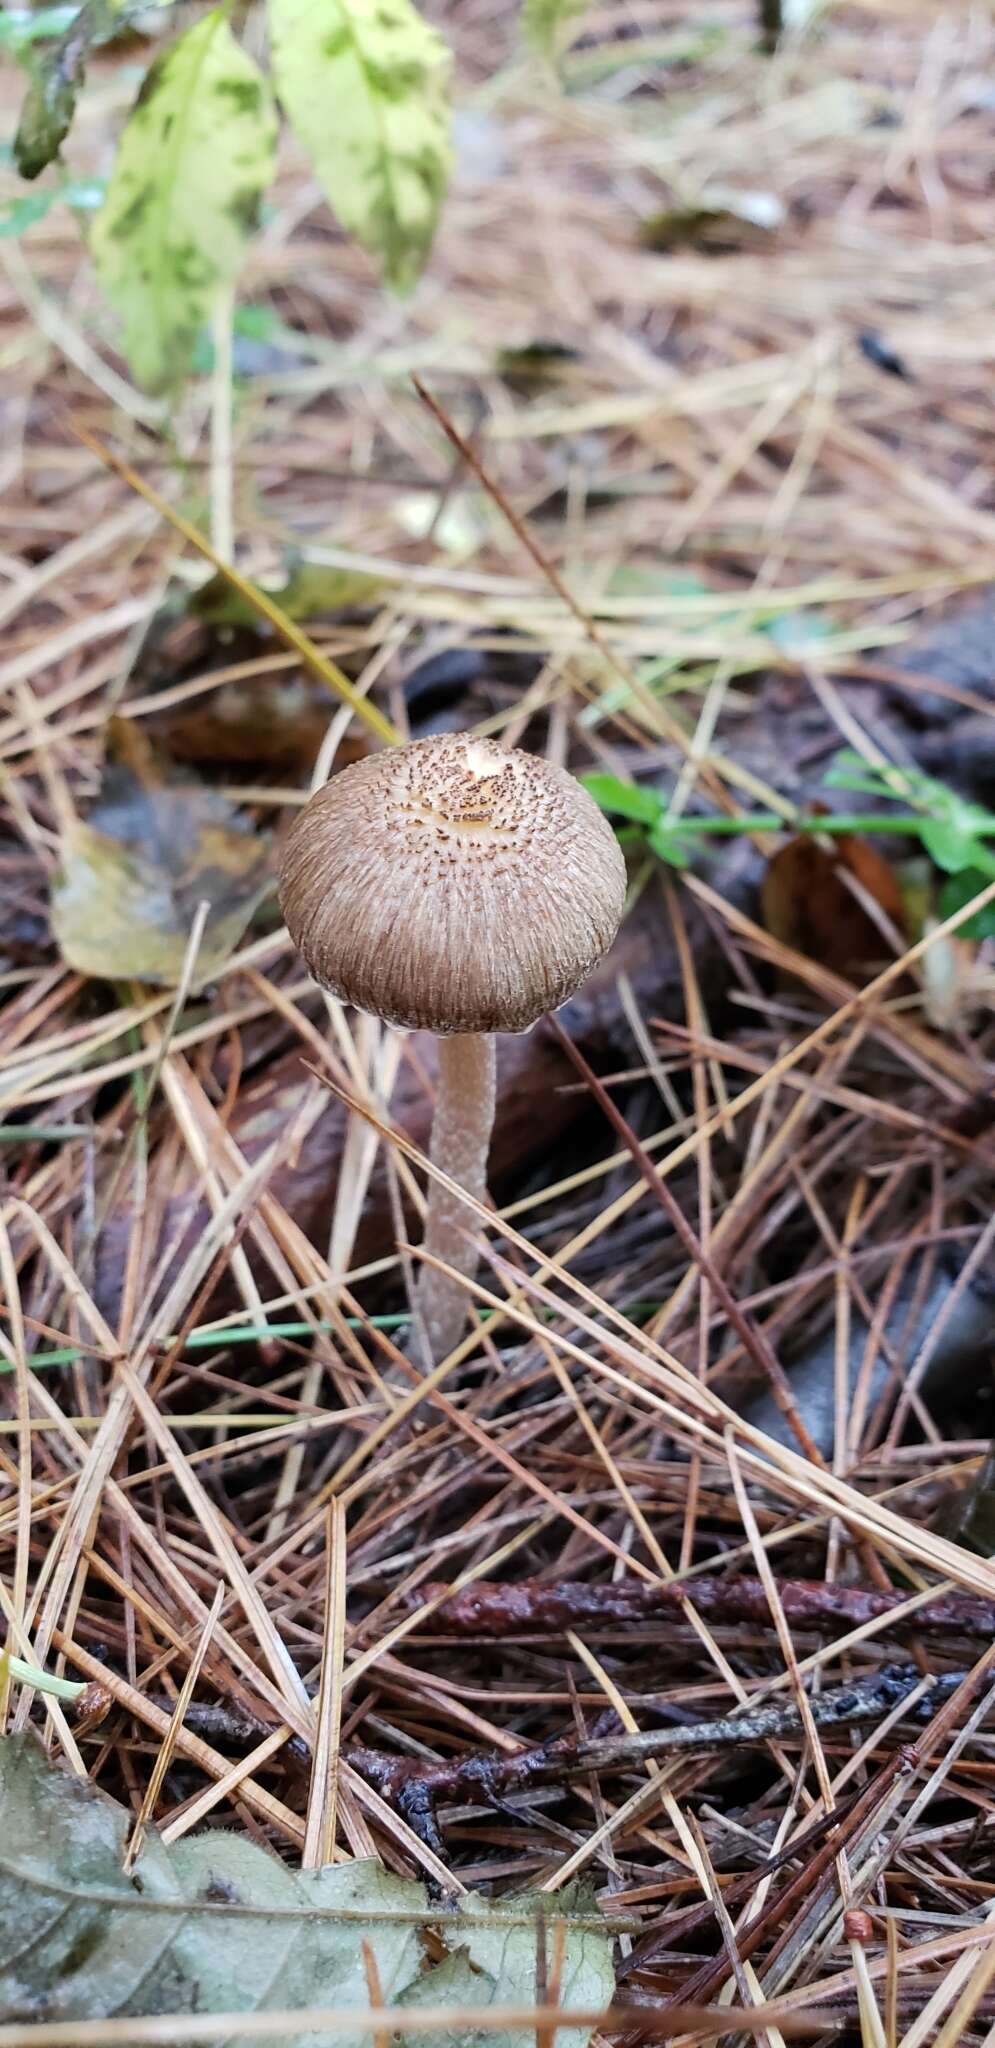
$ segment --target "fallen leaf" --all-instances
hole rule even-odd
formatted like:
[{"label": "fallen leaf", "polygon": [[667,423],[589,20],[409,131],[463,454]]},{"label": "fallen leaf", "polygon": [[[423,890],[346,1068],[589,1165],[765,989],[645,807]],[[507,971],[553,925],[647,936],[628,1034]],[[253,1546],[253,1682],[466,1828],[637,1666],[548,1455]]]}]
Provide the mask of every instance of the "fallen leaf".
[{"label": "fallen leaf", "polygon": [[[329,731],[329,694],[299,670],[226,684],[190,702],[170,705],[153,715],[153,727],[174,759],[211,768],[226,766],[266,770],[267,774],[288,775],[297,783],[306,778]],[[350,732],[336,751],[336,766],[345,766],[369,752],[364,736]]]},{"label": "fallen leaf", "polygon": [[787,946],[837,973],[849,977],[865,975],[869,963],[880,959],[886,950],[881,930],[845,879],[850,876],[901,932],[904,928],[905,912],[899,882],[889,862],[867,841],[851,836],[823,840],[811,835],[799,835],[778,851],[769,862],[762,884],[763,919],[769,932]]},{"label": "fallen leaf", "polygon": [[[535,2003],[543,1915],[549,1959],[554,1918],[566,1925],[560,2002],[590,2009],[608,2006],[613,1988],[610,1935],[582,1892],[491,1901],[469,1894],[449,1908],[429,1906],[423,1884],[391,1874],[375,1861],[347,1861],[312,1872],[295,1872],[250,1840],[219,1830],[189,1837],[167,1847],[152,1829],[132,1867],[122,1868],[131,1817],[103,1793],[52,1766],[32,1737],[0,1738],[0,1865],[5,1899],[0,1949],[0,2009],[6,2021],[63,2021],[224,2012],[260,2013],[330,2007],[368,2013],[369,1994],[364,1945],[372,1952],[383,2002],[476,2005]],[[493,2048],[525,2048],[533,2036],[487,2033]],[[423,1936],[431,1929],[444,1953],[442,1963],[427,1969]],[[564,2048],[586,2048],[590,2029],[560,2029]],[[369,2028],[338,2036],[343,2048],[369,2048]],[[282,2037],[288,2048],[303,2048],[316,2037],[308,2030]],[[469,2048],[475,2037],[456,2027],[445,2040]],[[226,2034],[227,2048],[244,2048],[245,2035]]]},{"label": "fallen leaf", "polygon": [[645,247],[657,252],[665,252],[683,246],[696,248],[707,254],[721,254],[761,249],[769,245],[772,236],[784,223],[784,211],[779,200],[771,193],[746,191],[741,193],[709,193],[696,204],[678,205],[650,215],[640,223],[639,238]]},{"label": "fallen leaf", "polygon": [[524,397],[554,386],[581,362],[580,352],[575,348],[555,341],[538,338],[524,344],[502,348],[497,352],[496,363],[497,372],[510,388]]},{"label": "fallen leaf", "polygon": [[[212,767],[263,768],[298,785],[306,779],[326,736],[334,709],[326,686],[302,666],[266,665],[261,674],[251,672],[259,664],[262,621],[251,613],[253,624],[214,623],[193,614],[186,598],[172,595],[151,620],[138,660],[142,681],[152,695],[162,694],[162,707],[147,711],[145,723],[170,760]],[[237,669],[244,664],[250,672],[186,695],[174,685],[194,679],[202,686],[210,682],[211,671]],[[342,765],[368,751],[364,734],[353,729],[342,744],[337,758]],[[204,589],[220,586],[220,578]]]},{"label": "fallen leaf", "polygon": [[[266,594],[274,599],[286,616],[299,621],[308,621],[370,604],[383,587],[383,579],[365,572],[343,569],[299,559],[287,561],[282,584],[266,587]],[[218,625],[241,625],[268,632],[268,624],[240,591],[232,587],[225,577],[217,573],[190,598],[189,610],[203,621]]]},{"label": "fallen leaf", "polygon": [[67,963],[83,974],[114,980],[137,980],[170,987],[178,981],[198,905],[205,899],[210,906],[197,959],[196,979],[201,982],[217,973],[237,946],[254,911],[271,886],[268,841],[219,794],[194,783],[156,787],[139,780],[130,769],[119,767],[109,770],[100,799],[86,821],[76,820],[62,834],[59,870],[52,888],[50,910],[53,933]]}]

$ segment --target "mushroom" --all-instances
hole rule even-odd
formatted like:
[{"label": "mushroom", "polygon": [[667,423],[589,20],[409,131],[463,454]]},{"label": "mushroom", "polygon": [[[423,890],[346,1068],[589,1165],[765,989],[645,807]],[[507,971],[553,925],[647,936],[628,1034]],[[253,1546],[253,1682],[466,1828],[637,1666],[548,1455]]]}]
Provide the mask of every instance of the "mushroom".
[{"label": "mushroom", "polygon": [[[624,860],[613,832],[587,793],[570,774],[538,757],[470,736],[446,734],[373,755],[344,769],[309,799],[288,833],[279,892],[285,922],[315,981],[342,1000],[395,1025],[438,1033],[438,1082],[430,1149],[434,1165],[480,1202],[485,1197],[487,1159],[495,1107],[495,1031],[522,1032],[573,994],[613,941],[622,914],[626,881]],[[457,1273],[471,1278],[477,1266],[472,1213],[446,1186],[430,1182],[423,1247]],[[416,1304],[434,1359],[447,1355],[464,1330],[468,1299],[457,1279],[426,1263],[417,1283]]]}]

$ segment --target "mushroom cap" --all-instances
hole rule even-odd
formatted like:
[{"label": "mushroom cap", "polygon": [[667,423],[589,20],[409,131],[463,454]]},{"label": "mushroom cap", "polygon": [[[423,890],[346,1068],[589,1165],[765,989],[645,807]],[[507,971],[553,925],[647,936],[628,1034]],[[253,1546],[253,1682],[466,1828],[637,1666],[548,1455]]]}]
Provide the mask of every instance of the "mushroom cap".
[{"label": "mushroom cap", "polygon": [[592,799],[570,774],[540,758],[484,739],[447,734],[376,754],[342,770],[309,800],[289,832],[282,863],[280,894],[284,919],[314,979],[341,999],[398,1026],[426,1028],[441,1034],[523,1030],[567,1000],[611,944],[621,919],[626,885],[625,863],[614,834]]}]

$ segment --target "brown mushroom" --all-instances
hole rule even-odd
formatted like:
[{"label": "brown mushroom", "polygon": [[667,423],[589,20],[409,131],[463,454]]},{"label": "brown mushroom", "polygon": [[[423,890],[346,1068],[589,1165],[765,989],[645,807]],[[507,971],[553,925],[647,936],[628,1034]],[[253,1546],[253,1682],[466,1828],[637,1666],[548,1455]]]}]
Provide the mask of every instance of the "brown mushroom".
[{"label": "brown mushroom", "polygon": [[[433,1162],[463,1189],[482,1201],[495,1100],[494,1031],[521,1032],[569,998],[613,941],[625,901],[625,866],[614,833],[575,778],[538,757],[471,736],[443,735],[367,758],[343,770],[311,798],[289,832],[282,865],[280,900],[287,926],[316,982],[342,999],[395,1025],[439,1033],[439,1076],[430,1150]],[[473,1215],[447,1188],[430,1183],[424,1247],[460,1274],[472,1276],[478,1260],[470,1237]],[[457,1280],[426,1264],[419,1278],[416,1301],[434,1358],[445,1356],[465,1326],[467,1297]]]}]

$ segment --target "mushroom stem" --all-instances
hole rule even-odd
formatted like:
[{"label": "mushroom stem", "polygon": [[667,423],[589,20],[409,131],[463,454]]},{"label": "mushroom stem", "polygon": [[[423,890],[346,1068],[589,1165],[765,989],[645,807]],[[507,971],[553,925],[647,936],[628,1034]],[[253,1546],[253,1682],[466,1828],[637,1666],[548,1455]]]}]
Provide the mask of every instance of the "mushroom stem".
[{"label": "mushroom stem", "polygon": [[[458,1034],[438,1037],[438,1083],[430,1146],[430,1160],[478,1201],[485,1200],[487,1162],[495,1108],[496,1082],[495,1041],[491,1034]],[[474,1240],[479,1225],[472,1211],[444,1186],[432,1180],[429,1187],[423,1247],[467,1279],[475,1274],[479,1258]],[[415,1300],[434,1360],[442,1359],[459,1341],[466,1324],[469,1297],[456,1279],[426,1264],[419,1274]]]}]

